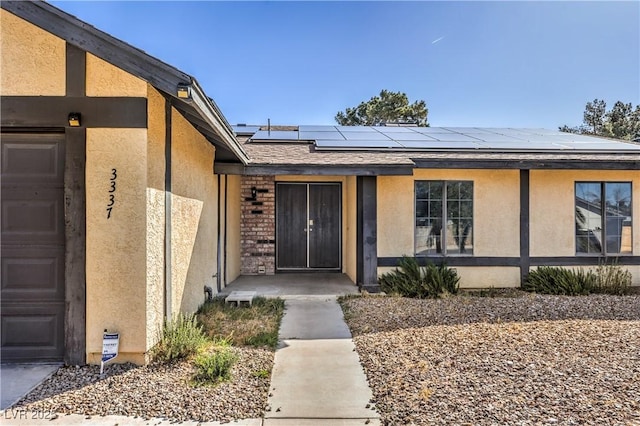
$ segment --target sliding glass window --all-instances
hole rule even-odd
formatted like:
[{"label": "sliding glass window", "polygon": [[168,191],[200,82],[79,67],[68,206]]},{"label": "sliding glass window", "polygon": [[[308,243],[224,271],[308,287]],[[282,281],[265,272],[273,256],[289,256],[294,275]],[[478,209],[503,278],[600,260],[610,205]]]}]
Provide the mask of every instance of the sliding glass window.
[{"label": "sliding glass window", "polygon": [[415,256],[436,255],[473,255],[473,181],[415,181],[415,210],[416,216],[414,241],[415,241]]},{"label": "sliding glass window", "polygon": [[632,254],[632,186],[630,182],[575,182],[575,202],[576,254]]}]

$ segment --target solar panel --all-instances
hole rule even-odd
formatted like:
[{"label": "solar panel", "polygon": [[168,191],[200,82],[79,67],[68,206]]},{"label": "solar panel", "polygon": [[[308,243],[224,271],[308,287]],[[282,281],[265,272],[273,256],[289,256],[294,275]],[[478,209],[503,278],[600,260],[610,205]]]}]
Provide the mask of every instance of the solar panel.
[{"label": "solar panel", "polygon": [[342,135],[348,140],[391,140],[391,138],[379,132],[343,132]]},{"label": "solar panel", "polygon": [[252,140],[298,140],[298,131],[279,131],[271,130],[273,131],[260,130],[253,135]]},{"label": "solar panel", "polygon": [[279,141],[315,141],[316,147],[321,150],[397,150],[401,151],[412,150],[460,150],[542,152],[556,151],[561,152],[640,152],[640,144],[636,144],[599,137],[566,133],[544,129],[454,127],[440,128],[435,127],[353,126],[312,125],[299,127],[299,131],[290,131],[274,130],[270,132],[259,130],[259,126],[232,126],[236,134],[253,135],[252,141],[274,142]]},{"label": "solar panel", "polygon": [[407,149],[413,149],[420,150],[424,149],[437,150],[459,150],[478,149],[482,147],[478,143],[465,141],[459,142],[448,142],[438,141],[432,140],[434,141],[397,141]]},{"label": "solar panel", "polygon": [[437,133],[430,136],[420,133],[412,132],[410,133],[403,133],[387,134],[387,136],[394,140],[403,141],[430,141],[437,140]]},{"label": "solar panel", "polygon": [[322,140],[324,139],[335,140],[345,139],[341,132],[335,131],[305,131],[299,130],[299,140]]},{"label": "solar panel", "polygon": [[319,131],[323,132],[326,131],[336,131],[336,126],[334,125],[300,125],[298,128],[300,132],[312,132]]},{"label": "solar panel", "polygon": [[377,130],[373,127],[369,126],[335,126],[338,131],[343,132],[376,132],[377,134]]},{"label": "solar panel", "polygon": [[418,129],[418,127],[410,126],[382,126],[375,128],[382,133],[386,134],[405,133],[416,133],[416,129]]},{"label": "solar panel", "polygon": [[437,140],[447,142],[463,142],[461,141],[478,142],[480,139],[457,133],[441,133],[439,134],[433,133],[429,135]]},{"label": "solar panel", "polygon": [[260,126],[244,126],[234,125],[236,126],[232,126],[232,130],[238,135],[252,135],[255,133],[260,130]]},{"label": "solar panel", "polygon": [[344,149],[348,150],[353,149],[399,149],[403,148],[400,144],[394,141],[388,139],[386,140],[318,140],[315,145],[319,149]]}]

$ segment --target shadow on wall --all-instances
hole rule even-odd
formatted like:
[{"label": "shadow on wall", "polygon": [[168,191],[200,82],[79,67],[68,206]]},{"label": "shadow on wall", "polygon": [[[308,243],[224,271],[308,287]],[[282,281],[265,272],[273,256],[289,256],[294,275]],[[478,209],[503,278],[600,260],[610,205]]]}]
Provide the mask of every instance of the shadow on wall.
[{"label": "shadow on wall", "polygon": [[188,198],[172,194],[172,228],[171,232],[172,248],[172,296],[174,313],[181,312],[195,312],[204,301],[203,285],[215,287],[215,280],[213,276],[217,269],[217,215],[215,203],[210,200],[203,201],[198,199]]}]

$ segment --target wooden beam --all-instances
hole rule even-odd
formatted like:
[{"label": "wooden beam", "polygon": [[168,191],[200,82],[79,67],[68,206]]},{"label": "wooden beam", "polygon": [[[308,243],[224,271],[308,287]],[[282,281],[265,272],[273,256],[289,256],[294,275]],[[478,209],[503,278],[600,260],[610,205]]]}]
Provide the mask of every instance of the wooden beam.
[{"label": "wooden beam", "polygon": [[[418,158],[413,159],[416,168],[433,169],[515,169],[519,170],[534,169],[546,169],[551,170],[555,169],[572,170],[640,170],[640,160],[633,159],[628,156],[621,155],[614,160],[578,159],[536,160],[532,159],[521,160],[509,159],[474,159],[471,157],[464,159],[448,159],[432,158],[428,159]],[[590,156],[595,157],[602,154],[594,153]]]},{"label": "wooden beam", "polygon": [[86,52],[79,48],[68,43],[66,45],[66,96],[73,97],[84,97],[86,94]]},{"label": "wooden beam", "polygon": [[626,255],[619,256],[578,256],[548,257],[531,257],[530,261],[532,266],[584,266],[614,263],[620,265],[640,265],[640,256]]},{"label": "wooden beam", "polygon": [[522,285],[529,272],[530,266],[530,177],[529,170],[520,170],[520,222],[519,227],[520,249],[520,280]]},{"label": "wooden beam", "polygon": [[24,96],[3,96],[0,104],[1,126],[6,127],[69,127],[67,115],[71,112],[81,112],[81,126],[85,128],[147,128],[147,99],[132,97],[81,97],[70,96],[66,97]]},{"label": "wooden beam", "polygon": [[370,292],[380,292],[379,288],[377,272],[378,263],[377,250],[377,180],[375,176],[359,176],[357,179],[357,250],[358,284],[360,288]]},{"label": "wooden beam", "polygon": [[85,179],[86,151],[86,128],[66,128],[65,172],[64,176],[65,218],[65,361],[66,365],[85,365],[86,341],[86,200]]},{"label": "wooden beam", "polygon": [[246,166],[236,163],[232,163],[216,162],[214,168],[215,172],[220,174],[241,175],[281,175],[285,174],[292,175],[321,175],[358,176],[413,175],[413,166],[396,166],[374,165],[340,165],[320,164],[298,165],[252,165]]},{"label": "wooden beam", "polygon": [[[516,267],[520,266],[520,261],[519,257],[491,257],[469,256],[417,256],[418,263],[423,266],[432,263],[436,265],[446,264],[448,266],[476,266],[499,267]],[[382,257],[378,259],[378,267],[395,267],[399,265],[401,257]]]}]

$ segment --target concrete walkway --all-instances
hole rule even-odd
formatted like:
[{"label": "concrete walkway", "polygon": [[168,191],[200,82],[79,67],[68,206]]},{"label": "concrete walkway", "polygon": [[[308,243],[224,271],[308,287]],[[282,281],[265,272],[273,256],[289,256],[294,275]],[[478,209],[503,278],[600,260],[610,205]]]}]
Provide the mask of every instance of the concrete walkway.
[{"label": "concrete walkway", "polygon": [[11,406],[59,369],[60,364],[2,364],[0,367],[0,411]]},{"label": "concrete walkway", "polygon": [[349,331],[335,297],[328,297],[323,299],[313,298],[286,299],[286,308],[279,334],[280,346],[276,353],[272,375],[270,396],[268,400],[270,410],[265,415],[264,425],[335,425],[380,424],[378,415],[369,401],[372,397]]}]

